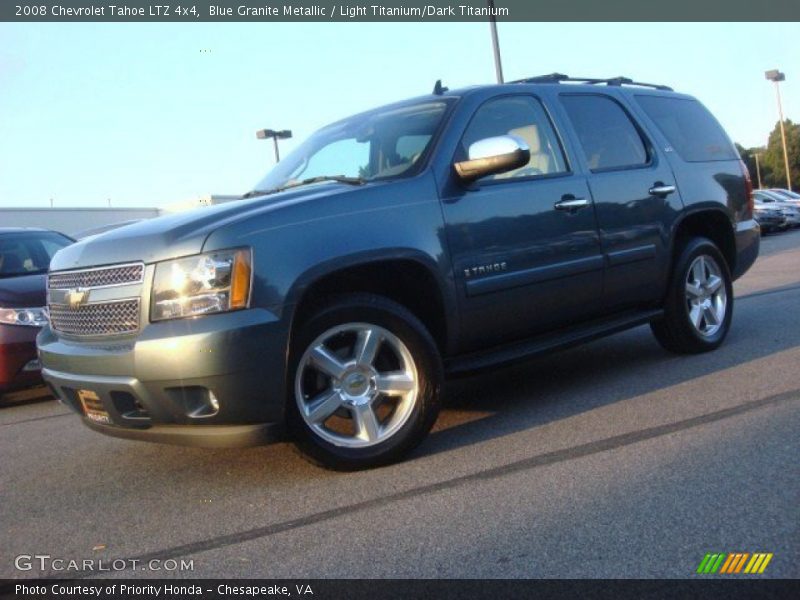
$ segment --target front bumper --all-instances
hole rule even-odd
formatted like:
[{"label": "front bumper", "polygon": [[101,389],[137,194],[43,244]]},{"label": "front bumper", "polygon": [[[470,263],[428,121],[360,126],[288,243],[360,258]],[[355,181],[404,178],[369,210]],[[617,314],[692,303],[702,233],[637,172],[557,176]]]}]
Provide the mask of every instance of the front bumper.
[{"label": "front bumper", "polygon": [[[43,377],[58,398],[82,417],[91,428],[112,436],[169,443],[215,447],[253,445],[278,438],[284,419],[284,384],[286,333],[280,320],[272,312],[262,309],[251,309],[237,312],[149,324],[135,337],[104,341],[71,340],[57,337],[50,328],[44,328],[38,339]],[[108,415],[108,424],[88,420],[79,397],[85,391],[96,395],[95,403]]]},{"label": "front bumper", "polygon": [[754,263],[758,256],[760,245],[760,225],[755,219],[751,219],[737,223],[735,236],[736,254],[736,261],[732,276],[734,280],[742,276]]},{"label": "front bumper", "polygon": [[0,324],[0,392],[10,391],[34,385],[41,384],[41,374],[35,363],[37,357],[36,348],[36,337],[40,328],[16,325]]},{"label": "front bumper", "polygon": [[780,216],[759,216],[756,220],[762,228],[766,229],[770,229],[779,228],[787,225],[787,218]]}]

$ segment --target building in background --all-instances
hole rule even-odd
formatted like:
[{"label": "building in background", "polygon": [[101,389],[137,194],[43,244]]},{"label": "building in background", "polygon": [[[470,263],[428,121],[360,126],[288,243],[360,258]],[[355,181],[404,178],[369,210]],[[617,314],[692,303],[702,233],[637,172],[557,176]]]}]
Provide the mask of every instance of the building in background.
[{"label": "building in background", "polygon": [[179,212],[196,208],[221,204],[242,199],[241,195],[231,195],[213,194],[208,196],[204,196],[199,198],[185,201],[179,201],[165,205],[161,212],[161,214]]},{"label": "building in background", "polygon": [[153,218],[161,214],[158,208],[119,208],[113,207],[99,208],[67,207],[61,208],[37,207],[35,208],[0,208],[0,226],[7,227],[37,227],[54,230],[72,236],[85,230],[121,222]]},{"label": "building in background", "polygon": [[192,200],[170,204],[162,208],[150,207],[127,208],[123,207],[36,207],[32,208],[22,207],[0,208],[0,227],[37,227],[54,230],[72,236],[90,230],[102,229],[108,226],[153,218],[163,215],[224,203],[241,199],[240,195],[211,195]]}]

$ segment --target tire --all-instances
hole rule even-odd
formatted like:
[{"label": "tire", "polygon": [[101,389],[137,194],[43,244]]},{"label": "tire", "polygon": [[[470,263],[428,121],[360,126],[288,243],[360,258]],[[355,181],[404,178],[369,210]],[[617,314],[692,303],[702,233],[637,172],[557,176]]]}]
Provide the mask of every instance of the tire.
[{"label": "tire", "polygon": [[287,384],[287,425],[294,442],[305,458],[316,464],[333,470],[350,471],[382,466],[399,460],[424,439],[438,417],[443,374],[442,360],[433,338],[417,317],[404,307],[384,297],[368,294],[354,294],[332,298],[297,328],[291,343]]},{"label": "tire", "polygon": [[672,273],[664,305],[664,317],[650,324],[657,341],[666,349],[675,353],[694,354],[714,350],[723,342],[729,330],[732,318],[733,306],[732,280],[727,263],[716,245],[706,238],[698,237],[689,240],[680,252]]}]

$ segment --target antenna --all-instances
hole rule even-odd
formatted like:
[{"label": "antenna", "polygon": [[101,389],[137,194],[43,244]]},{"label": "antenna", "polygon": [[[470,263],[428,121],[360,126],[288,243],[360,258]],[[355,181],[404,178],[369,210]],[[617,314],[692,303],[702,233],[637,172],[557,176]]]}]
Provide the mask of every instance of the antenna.
[{"label": "antenna", "polygon": [[439,80],[436,81],[433,91],[433,95],[441,95],[445,92],[450,88],[444,87],[442,86],[442,82],[440,78]]}]

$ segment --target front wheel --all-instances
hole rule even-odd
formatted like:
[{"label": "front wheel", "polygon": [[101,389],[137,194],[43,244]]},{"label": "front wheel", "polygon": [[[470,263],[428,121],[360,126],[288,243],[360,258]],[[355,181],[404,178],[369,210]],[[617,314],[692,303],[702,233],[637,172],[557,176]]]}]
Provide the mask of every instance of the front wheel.
[{"label": "front wheel", "polygon": [[299,328],[293,341],[290,359],[291,389],[288,400],[288,423],[295,442],[305,456],[320,465],[337,470],[353,470],[383,465],[399,459],[424,439],[438,415],[442,372],[441,360],[435,343],[422,323],[404,307],[380,296],[360,294],[337,299],[319,310]]},{"label": "front wheel", "polygon": [[665,302],[663,319],[651,324],[652,331],[661,345],[668,350],[679,353],[700,353],[716,349],[726,337],[731,324],[733,305],[732,281],[726,261],[717,247],[707,238],[693,238],[686,244],[675,264]]}]

